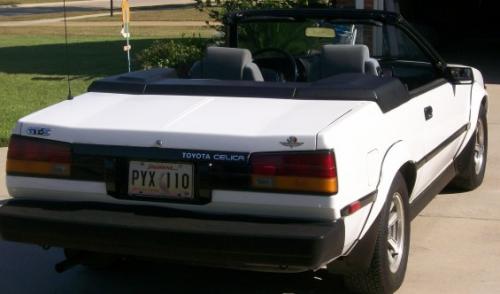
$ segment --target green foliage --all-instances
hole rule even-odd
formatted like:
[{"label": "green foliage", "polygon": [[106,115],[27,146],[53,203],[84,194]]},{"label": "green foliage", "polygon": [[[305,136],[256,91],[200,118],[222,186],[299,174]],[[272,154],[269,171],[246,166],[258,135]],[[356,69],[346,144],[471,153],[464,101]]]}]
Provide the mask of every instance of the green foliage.
[{"label": "green foliage", "polygon": [[176,68],[181,76],[185,75],[192,64],[196,61],[201,59],[207,46],[212,42],[212,40],[199,37],[191,37],[172,40],[156,40],[150,47],[143,50],[137,55],[137,59],[143,69],[147,69],[157,67],[165,67]]},{"label": "green foliage", "polygon": [[[303,25],[274,23],[270,24],[260,23],[240,25],[238,33],[239,41],[239,47],[250,49],[253,52],[269,47],[285,49],[289,52],[298,54],[309,48],[306,44],[311,42],[311,40],[304,40],[301,36],[308,25],[306,22]],[[336,1],[334,0],[227,0],[223,1],[215,0],[210,1],[210,3],[206,0],[196,0],[198,9],[202,10],[214,4],[219,5],[218,9],[212,8],[208,9],[210,17],[222,24],[222,26],[215,27],[218,31],[226,32],[225,21],[225,16],[238,11],[253,9],[279,9],[302,8],[316,8],[333,7]]]},{"label": "green foliage", "polygon": [[[180,76],[185,76],[190,66],[197,60],[201,59],[208,44],[215,40],[192,37],[194,38],[184,38],[176,40],[158,41],[153,43],[151,47],[144,50],[136,56],[141,67],[145,69],[156,67],[167,67],[176,68]],[[252,9],[281,8],[314,7],[323,7],[331,5],[332,0],[223,0],[196,0],[198,9],[202,10],[207,9],[211,18],[218,22],[223,23],[225,15],[241,10]],[[221,31],[225,30],[224,26],[220,26],[216,28]],[[214,4],[217,8],[213,8]]]},{"label": "green foliage", "polygon": [[198,8],[202,10],[207,7],[211,7],[214,3],[222,9],[212,9],[210,12],[210,16],[219,22],[223,22],[225,14],[226,15],[237,11],[250,9],[283,8],[317,7],[323,7],[332,6],[335,1],[333,0],[228,0],[224,1],[218,0],[196,0]]},{"label": "green foliage", "polygon": [[306,27],[314,26],[314,22],[306,22],[266,22],[244,23],[240,24],[238,34],[238,46],[242,48],[248,48],[252,53],[268,48],[279,48],[293,55],[305,55],[309,49],[318,49],[322,43],[316,38],[308,38],[305,34]]}]

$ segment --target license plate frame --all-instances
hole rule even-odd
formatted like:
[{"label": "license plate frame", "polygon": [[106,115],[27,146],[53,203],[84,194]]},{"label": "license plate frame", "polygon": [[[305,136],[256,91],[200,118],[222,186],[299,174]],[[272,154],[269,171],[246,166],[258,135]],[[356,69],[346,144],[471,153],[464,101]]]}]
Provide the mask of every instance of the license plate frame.
[{"label": "license plate frame", "polygon": [[135,160],[130,160],[128,166],[127,196],[135,198],[139,198],[163,200],[184,201],[191,201],[195,200],[195,164],[183,162],[163,161]]}]

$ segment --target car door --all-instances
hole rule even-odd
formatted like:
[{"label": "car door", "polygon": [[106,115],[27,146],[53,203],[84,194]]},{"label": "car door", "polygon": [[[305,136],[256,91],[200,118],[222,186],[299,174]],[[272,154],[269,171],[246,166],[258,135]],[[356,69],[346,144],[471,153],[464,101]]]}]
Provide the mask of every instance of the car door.
[{"label": "car door", "polygon": [[413,146],[414,155],[418,154],[416,163],[417,169],[417,177],[411,201],[424,190],[451,164],[464,137],[467,128],[470,99],[470,85],[453,85],[447,78],[443,67],[444,63],[428,44],[424,41],[409,27],[386,26],[381,51],[390,56],[389,61],[384,64],[384,69],[388,69],[389,74],[400,79],[410,92],[412,114],[406,113],[408,120],[408,130],[412,133],[405,137],[410,140],[409,145],[417,144],[419,146]]},{"label": "car door", "polygon": [[425,86],[429,88],[416,95],[413,99],[419,100],[420,109],[414,109],[421,114],[421,130],[424,134],[421,145],[423,149],[423,157],[416,163],[420,189],[422,190],[429,186],[453,161],[459,148],[463,142],[468,125],[468,114],[467,110],[470,99],[468,99],[466,87],[457,87],[453,85],[445,79],[440,78]]}]

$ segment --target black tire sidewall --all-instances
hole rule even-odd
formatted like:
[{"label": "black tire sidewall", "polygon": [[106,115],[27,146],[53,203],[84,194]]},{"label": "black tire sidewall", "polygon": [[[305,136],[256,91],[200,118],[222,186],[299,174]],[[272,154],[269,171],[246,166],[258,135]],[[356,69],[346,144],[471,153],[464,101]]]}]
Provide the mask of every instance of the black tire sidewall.
[{"label": "black tire sidewall", "polygon": [[[377,237],[370,265],[368,269],[357,272],[350,273],[345,276],[346,285],[348,289],[357,293],[367,293],[380,294],[393,293],[402,285],[406,272],[409,252],[410,240],[410,218],[408,189],[405,181],[402,175],[398,172],[392,182],[385,203],[371,229],[377,231]],[[395,192],[399,192],[402,197],[404,216],[405,233],[403,255],[396,273],[391,272],[388,257],[387,245],[388,235],[388,224],[391,204],[393,196]]]},{"label": "black tire sidewall", "polygon": [[[386,293],[391,293],[397,290],[402,285],[406,272],[409,253],[410,237],[411,227],[410,229],[409,198],[406,183],[402,175],[398,173],[395,178],[391,186],[384,208],[381,213],[379,235],[377,239],[377,243],[374,254],[377,254],[380,262],[380,273],[385,285]],[[405,234],[404,243],[403,256],[398,269],[395,273],[391,273],[389,262],[387,255],[387,249],[388,223],[391,203],[393,194],[399,192],[403,199],[404,219]]]},{"label": "black tire sidewall", "polygon": [[[482,108],[481,106],[480,113],[478,120],[481,119],[484,130],[484,154],[483,163],[480,171],[478,175],[475,172],[474,159],[474,155],[473,153],[471,157],[472,165],[472,177],[474,181],[474,186],[477,187],[482,184],[485,175],[487,162],[488,148],[488,128],[486,111],[485,110],[483,106]],[[473,135],[476,136],[476,130]]]},{"label": "black tire sidewall", "polygon": [[484,107],[481,107],[477,121],[482,120],[484,131],[484,155],[483,164],[479,173],[476,175],[475,168],[474,156],[475,138],[477,134],[477,128],[474,132],[463,152],[458,159],[458,173],[456,177],[452,182],[452,186],[467,191],[473,190],[481,185],[484,179],[486,170],[488,150],[488,128],[486,111]]}]

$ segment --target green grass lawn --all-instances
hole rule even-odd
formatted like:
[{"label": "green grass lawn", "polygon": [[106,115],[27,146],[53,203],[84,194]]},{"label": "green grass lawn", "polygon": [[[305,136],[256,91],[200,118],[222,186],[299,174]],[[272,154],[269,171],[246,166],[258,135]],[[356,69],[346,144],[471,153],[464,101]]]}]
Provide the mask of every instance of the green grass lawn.
[{"label": "green grass lawn", "polygon": [[[66,99],[67,92],[65,50],[63,34],[60,28],[35,27],[33,28],[0,28],[0,105],[0,146],[6,146],[12,128],[18,119],[34,111]],[[83,93],[92,81],[101,77],[125,72],[127,68],[126,58],[122,48],[124,41],[118,33],[105,28],[98,28],[77,29],[71,27],[69,48],[70,56],[69,68],[71,79],[71,84],[75,95]],[[184,33],[188,35],[199,32],[210,36],[210,31],[203,33],[205,29],[195,28],[162,28],[144,28],[141,35],[137,30],[132,41],[133,55],[150,45],[155,39],[177,37]]]},{"label": "green grass lawn", "polygon": [[[176,27],[154,26],[135,26],[132,24],[130,28],[132,39],[151,38],[176,38],[184,36],[200,35],[203,37],[209,37],[214,35],[216,31],[208,27]],[[33,36],[47,36],[51,38],[58,38],[62,42],[61,36],[64,34],[64,28],[61,24],[60,26],[38,26],[26,28],[27,27],[0,27],[0,43],[9,42],[10,36],[26,36],[27,39]],[[121,23],[117,23],[113,26],[95,27],[91,25],[87,26],[72,27],[68,27],[68,31],[70,42],[78,42],[82,37],[86,38],[97,37],[106,37],[115,40],[123,40],[120,33],[121,27]]]},{"label": "green grass lawn", "polygon": [[[0,40],[0,93],[0,147],[6,144],[11,130],[17,119],[34,111],[65,99],[67,91],[65,76],[66,69],[63,40],[60,36],[18,36],[14,35],[4,36]],[[109,37],[80,37],[70,45],[71,58],[70,69],[74,94],[82,93],[95,78],[118,73],[126,71],[126,64],[121,47],[123,42],[118,38],[114,39]],[[152,40],[142,40],[136,43],[137,49],[143,48],[150,44]]]},{"label": "green grass lawn", "polygon": [[[55,12],[51,13],[45,13],[27,14],[7,16],[0,16],[0,21],[4,22],[5,21],[24,21],[35,20],[46,19],[63,18],[63,13],[59,12]],[[90,11],[67,12],[67,17],[72,17],[86,15],[106,13],[110,13],[105,10],[88,10]],[[106,17],[111,18],[110,15]],[[94,18],[89,18],[92,19]]]},{"label": "green grass lawn", "polygon": [[[131,15],[132,25],[134,21],[213,21],[209,15],[209,10],[201,11],[192,7],[180,7],[182,8],[158,9],[152,9],[136,8],[132,10]],[[62,12],[57,13],[41,13],[10,16],[0,16],[0,21],[20,21],[44,19],[57,18],[64,17]],[[119,9],[117,10],[113,17],[108,15],[99,17],[94,17],[77,20],[78,21],[86,21],[90,22],[97,21],[111,21],[122,22],[122,17]],[[70,17],[104,13],[109,14],[109,10],[97,9],[89,9],[76,12],[68,12],[66,16]]]},{"label": "green grass lawn", "polygon": [[[209,10],[201,11],[195,8],[189,7],[187,8],[163,9],[153,9],[149,10],[141,9],[135,9],[131,11],[131,22],[138,21],[209,21],[213,20],[209,15]],[[85,19],[88,21],[116,21],[121,22],[123,17],[119,14],[115,14],[113,17],[107,16]]]}]

